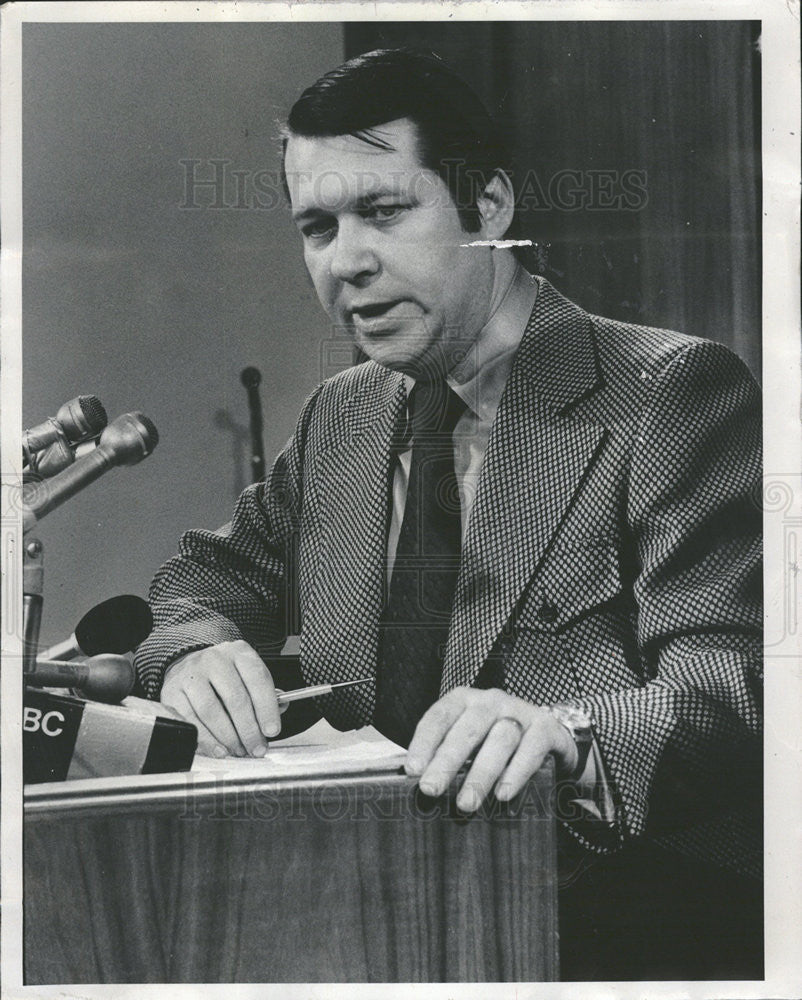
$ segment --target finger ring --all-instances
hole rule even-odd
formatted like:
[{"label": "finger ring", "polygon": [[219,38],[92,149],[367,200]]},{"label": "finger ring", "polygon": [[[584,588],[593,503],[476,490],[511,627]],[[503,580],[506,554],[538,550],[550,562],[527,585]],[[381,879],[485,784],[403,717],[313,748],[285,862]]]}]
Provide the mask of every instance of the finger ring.
[{"label": "finger ring", "polygon": [[523,737],[524,731],[524,727],[521,722],[517,719],[513,717],[509,716],[503,716],[496,720],[496,724],[504,721],[512,723],[517,729],[518,733],[519,739]]}]

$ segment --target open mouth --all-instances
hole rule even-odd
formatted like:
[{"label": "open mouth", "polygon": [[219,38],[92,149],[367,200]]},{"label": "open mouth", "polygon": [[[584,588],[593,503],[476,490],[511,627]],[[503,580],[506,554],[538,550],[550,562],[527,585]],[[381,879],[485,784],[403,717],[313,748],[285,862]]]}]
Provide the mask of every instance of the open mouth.
[{"label": "open mouth", "polygon": [[378,319],[385,316],[399,304],[398,300],[371,304],[352,309],[352,315],[357,319],[364,321],[368,321]]}]

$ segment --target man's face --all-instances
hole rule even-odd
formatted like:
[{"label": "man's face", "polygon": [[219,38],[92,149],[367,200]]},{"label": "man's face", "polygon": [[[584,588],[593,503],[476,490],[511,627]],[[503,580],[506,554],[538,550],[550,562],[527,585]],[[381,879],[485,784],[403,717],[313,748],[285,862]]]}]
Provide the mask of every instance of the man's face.
[{"label": "man's face", "polygon": [[362,351],[379,364],[414,375],[433,362],[443,344],[449,357],[456,346],[471,343],[487,320],[493,285],[493,263],[490,249],[462,246],[484,235],[465,233],[446,184],[434,171],[423,169],[418,158],[416,125],[407,118],[371,129],[391,148],[380,149],[352,136],[312,138],[290,136],[284,157],[293,215],[303,239],[305,262],[320,300],[333,323],[349,328]]}]

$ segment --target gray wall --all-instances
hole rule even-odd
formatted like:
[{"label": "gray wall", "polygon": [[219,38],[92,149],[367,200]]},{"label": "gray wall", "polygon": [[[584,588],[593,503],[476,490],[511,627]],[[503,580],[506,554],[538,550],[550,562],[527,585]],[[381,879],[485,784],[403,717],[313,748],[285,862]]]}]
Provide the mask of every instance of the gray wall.
[{"label": "gray wall", "polygon": [[[23,427],[40,421],[77,393],[97,393],[111,416],[139,408],[155,422],[162,440],[152,457],[134,468],[114,470],[43,522],[37,532],[45,544],[45,610],[41,637],[46,644],[68,634],[85,610],[106,597],[127,591],[144,595],[153,572],[175,549],[180,532],[191,526],[215,527],[228,519],[234,499],[248,474],[246,396],[238,378],[242,367],[253,364],[262,369],[266,453],[271,458],[289,436],[303,399],[327,372],[327,325],[301,263],[299,239],[282,201],[272,208],[256,208],[250,183],[245,189],[247,208],[212,209],[213,192],[197,191],[198,210],[184,209],[184,159],[227,159],[231,170],[277,170],[275,124],[304,86],[343,59],[342,27],[338,24],[150,25],[25,25],[23,34],[24,342]],[[237,203],[233,177],[224,200]],[[197,176],[211,176],[212,166],[202,163]]]}]

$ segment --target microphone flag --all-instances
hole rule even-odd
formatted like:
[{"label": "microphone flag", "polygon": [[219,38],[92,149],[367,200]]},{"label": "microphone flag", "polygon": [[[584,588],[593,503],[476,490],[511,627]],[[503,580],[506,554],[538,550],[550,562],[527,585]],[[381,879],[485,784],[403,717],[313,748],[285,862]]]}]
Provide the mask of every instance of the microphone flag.
[{"label": "microphone flag", "polygon": [[194,725],[168,716],[164,706],[134,698],[127,699],[127,705],[108,705],[28,687],[24,695],[23,718],[23,780],[26,784],[87,778],[187,771],[191,768],[197,744],[197,730]]}]

